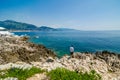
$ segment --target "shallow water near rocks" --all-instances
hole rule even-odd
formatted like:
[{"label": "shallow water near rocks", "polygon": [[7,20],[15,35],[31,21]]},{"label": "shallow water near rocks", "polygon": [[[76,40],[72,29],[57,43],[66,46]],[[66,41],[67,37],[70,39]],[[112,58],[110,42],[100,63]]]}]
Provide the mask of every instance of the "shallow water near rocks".
[{"label": "shallow water near rocks", "polygon": [[75,49],[75,52],[86,52],[86,51],[90,52],[94,52],[98,51],[107,50],[118,53],[120,52],[120,31],[42,31],[38,32],[13,32],[17,35],[26,35],[30,36],[29,42],[33,42],[37,44],[42,44],[46,46],[47,48],[51,49],[56,52],[59,56],[61,56],[65,54],[69,54],[69,49],[70,45],[73,45]]}]

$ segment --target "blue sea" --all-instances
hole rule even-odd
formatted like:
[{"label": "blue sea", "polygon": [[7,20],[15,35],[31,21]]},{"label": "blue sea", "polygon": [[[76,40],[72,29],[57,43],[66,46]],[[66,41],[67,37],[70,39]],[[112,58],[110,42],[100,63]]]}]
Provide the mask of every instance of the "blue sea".
[{"label": "blue sea", "polygon": [[48,48],[56,52],[58,56],[61,56],[65,54],[69,54],[69,49],[70,45],[73,45],[75,49],[75,52],[94,52],[98,51],[107,50],[113,52],[120,53],[120,31],[42,31],[38,32],[13,32],[17,35],[26,35],[30,36],[30,37],[29,41],[37,44],[42,44]]}]

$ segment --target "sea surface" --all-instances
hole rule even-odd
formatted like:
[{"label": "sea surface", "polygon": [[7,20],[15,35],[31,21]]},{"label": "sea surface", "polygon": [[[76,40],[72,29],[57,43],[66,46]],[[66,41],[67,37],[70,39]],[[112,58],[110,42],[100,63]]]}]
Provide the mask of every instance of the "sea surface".
[{"label": "sea surface", "polygon": [[42,31],[38,32],[14,32],[14,34],[19,35],[26,35],[30,36],[30,37],[29,41],[37,44],[42,44],[46,46],[48,48],[56,52],[58,56],[61,56],[65,54],[69,54],[69,48],[72,44],[74,46],[75,50],[75,52],[94,52],[98,51],[107,50],[113,52],[120,53],[120,31]]}]

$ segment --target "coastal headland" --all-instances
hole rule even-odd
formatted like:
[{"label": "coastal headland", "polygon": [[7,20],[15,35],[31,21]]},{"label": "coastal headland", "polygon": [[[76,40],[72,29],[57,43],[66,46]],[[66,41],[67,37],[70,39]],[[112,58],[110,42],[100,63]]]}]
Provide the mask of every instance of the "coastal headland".
[{"label": "coastal headland", "polygon": [[[95,54],[91,53],[85,53],[75,52],[74,54],[74,58],[72,58],[68,55],[64,55],[64,56],[60,58],[56,57],[58,56],[54,53],[55,52],[48,49],[44,46],[43,45],[39,45],[26,41],[30,38],[26,36],[24,36],[8,35],[0,34],[0,70],[11,69],[9,68],[18,67],[29,68],[33,66],[39,68],[44,69],[42,70],[47,70],[48,72],[55,69],[59,67],[59,68],[63,68],[67,69],[71,71],[75,71],[79,73],[80,72],[90,72],[91,70],[95,70],[101,76],[102,80],[119,80],[120,78],[120,54],[118,54],[111,52],[107,51],[97,52]],[[35,74],[38,76],[34,76],[28,79],[28,80],[49,80],[45,74]],[[42,76],[42,79],[41,78]]]}]

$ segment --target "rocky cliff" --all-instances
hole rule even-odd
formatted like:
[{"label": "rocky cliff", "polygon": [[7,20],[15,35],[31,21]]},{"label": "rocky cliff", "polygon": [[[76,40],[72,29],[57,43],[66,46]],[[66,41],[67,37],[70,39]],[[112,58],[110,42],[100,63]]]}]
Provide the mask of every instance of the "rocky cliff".
[{"label": "rocky cliff", "polygon": [[46,58],[50,56],[53,57],[55,57],[56,56],[53,51],[52,51],[48,49],[42,45],[39,45],[31,43],[27,41],[28,39],[28,37],[22,37],[10,35],[2,35],[1,33],[0,38],[0,64],[11,62],[21,61],[26,62],[36,61],[40,61],[44,59],[48,59]]}]

